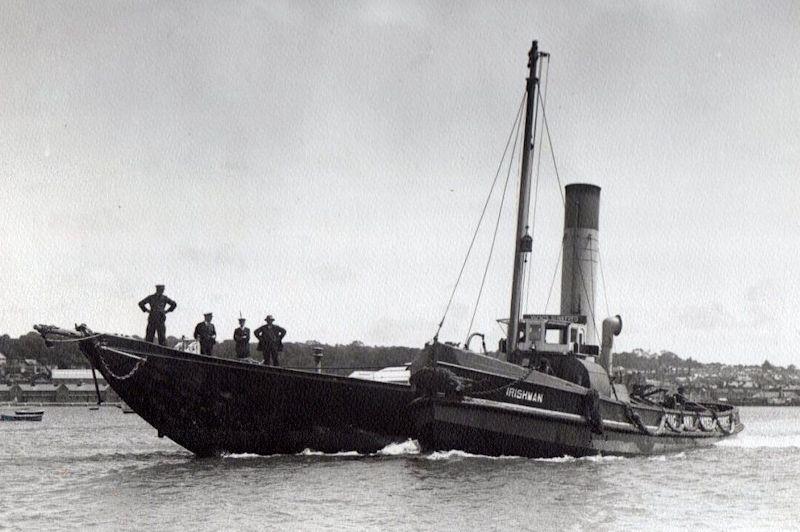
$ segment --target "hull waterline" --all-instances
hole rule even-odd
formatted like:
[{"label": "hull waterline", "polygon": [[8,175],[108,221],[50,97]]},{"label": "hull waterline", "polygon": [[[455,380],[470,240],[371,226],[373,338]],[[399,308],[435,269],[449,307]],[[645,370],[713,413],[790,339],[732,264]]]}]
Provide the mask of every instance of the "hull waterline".
[{"label": "hull waterline", "polygon": [[[706,447],[733,435],[701,431],[682,433],[653,435],[643,433],[631,423],[604,420],[602,432],[593,431],[589,421],[584,416],[478,399],[455,401],[442,398],[433,398],[417,403],[415,433],[423,449],[431,451],[457,449],[476,454],[492,456],[519,456],[535,458],[549,458],[567,456],[578,457],[596,455],[629,456],[666,454]],[[649,430],[658,431],[658,426],[651,426]],[[734,434],[742,430],[740,426],[734,429]]]},{"label": "hull waterline", "polygon": [[166,436],[197,455],[208,456],[223,453],[252,453],[265,455],[301,452],[308,448],[324,452],[357,451],[367,453],[376,451],[395,441],[402,441],[410,437],[412,424],[405,414],[413,396],[409,386],[369,381],[296,370],[279,368],[182,352],[128,338],[103,335],[81,343],[81,349],[114,390],[127,405],[157,430],[159,436]]},{"label": "hull waterline", "polygon": [[126,337],[82,332],[83,336],[59,330],[58,335],[69,334],[122,400],[157,431],[200,457],[226,453],[293,454],[308,449],[330,453],[346,451],[373,453],[390,444],[416,438],[424,450],[459,450],[486,455],[509,455],[542,458],[566,456],[662,454],[707,446],[743,430],[735,408],[715,413],[678,411],[602,398],[575,384],[474,353],[439,346],[438,356],[452,361],[440,363],[469,381],[482,383],[471,395],[432,392],[421,386],[385,383],[222,359],[179,351]]}]

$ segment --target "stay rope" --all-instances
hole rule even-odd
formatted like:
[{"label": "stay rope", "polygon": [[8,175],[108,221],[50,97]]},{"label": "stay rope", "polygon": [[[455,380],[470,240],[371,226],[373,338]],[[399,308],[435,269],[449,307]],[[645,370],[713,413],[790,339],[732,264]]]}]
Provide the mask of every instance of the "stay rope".
[{"label": "stay rope", "polygon": [[[563,205],[566,211],[566,204],[563,187],[558,170],[552,139],[546,114],[545,106],[542,103],[541,107],[544,127],[547,134],[554,170],[556,176]],[[588,294],[586,287],[586,281],[580,261],[576,261],[576,263],[584,293]],[[591,321],[596,334],[600,337],[600,332],[597,326],[597,321],[593,309],[590,304],[589,309]],[[553,281],[555,283],[555,276]]]},{"label": "stay rope", "polygon": [[518,143],[521,130],[520,126],[521,122],[517,120],[517,130],[508,166],[507,175],[505,180],[500,203],[493,234],[490,248],[477,297],[475,302],[466,337],[469,337],[479,305],[482,295],[496,242],[498,230],[500,223],[511,173],[513,166],[514,157],[516,153],[516,147]]},{"label": "stay rope", "polygon": [[434,336],[434,340],[438,340],[438,336],[442,328],[450,308],[475,242],[487,210],[488,205],[490,201],[505,160],[512,137],[516,137],[519,127],[518,125],[523,111],[525,100],[525,94],[523,94],[516,116],[504,148],[503,153],[490,189],[474,232],[461,268],[445,309]]},{"label": "stay rope", "polygon": [[[538,155],[535,176],[532,214],[529,221],[531,239],[534,240],[535,234],[535,227],[538,198],[538,192],[540,172],[543,137],[541,134],[542,125],[539,125],[537,134],[538,142]],[[540,98],[543,107],[546,104],[549,75],[550,55],[545,55],[539,65],[539,79],[544,79],[544,90],[537,91],[537,103]],[[523,307],[527,312],[529,298],[531,289],[530,280],[532,268],[530,263],[532,260],[532,251],[528,262],[526,276],[525,302]],[[544,68],[544,75],[541,73]],[[536,150],[533,155],[536,156]],[[545,63],[544,67],[541,64]]]},{"label": "stay rope", "polygon": [[53,343],[67,343],[80,342],[102,336],[101,332],[91,335],[78,338],[62,339],[57,339],[47,338],[47,341]]},{"label": "stay rope", "polygon": [[556,263],[547,299],[544,307],[546,313],[552,294],[553,288],[555,284],[556,279],[563,252],[563,247],[559,246],[559,252]]},{"label": "stay rope", "polygon": [[604,276],[604,272],[602,260],[602,255],[598,245],[598,262],[600,270],[601,276],[601,280],[603,288],[603,294],[606,307],[606,315],[611,317],[609,302],[608,304],[607,291],[606,284]]}]

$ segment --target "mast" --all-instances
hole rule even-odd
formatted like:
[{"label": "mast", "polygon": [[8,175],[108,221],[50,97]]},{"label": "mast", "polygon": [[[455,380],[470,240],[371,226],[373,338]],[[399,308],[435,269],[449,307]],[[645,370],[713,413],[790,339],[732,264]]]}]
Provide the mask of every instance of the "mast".
[{"label": "mast", "polygon": [[525,254],[531,252],[531,238],[528,234],[528,228],[527,224],[530,200],[530,156],[533,138],[532,131],[535,117],[536,105],[535,95],[538,84],[536,76],[536,66],[539,55],[538,46],[538,41],[533,41],[529,56],[529,76],[526,83],[526,109],[522,158],[519,201],[513,276],[510,313],[507,342],[507,353],[510,360],[514,360],[519,338],[519,324],[522,295]]}]

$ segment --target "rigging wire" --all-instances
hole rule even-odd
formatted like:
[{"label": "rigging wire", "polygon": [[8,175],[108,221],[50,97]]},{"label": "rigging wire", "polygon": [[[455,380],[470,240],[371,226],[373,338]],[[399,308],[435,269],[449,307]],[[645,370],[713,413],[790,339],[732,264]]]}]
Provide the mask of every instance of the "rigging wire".
[{"label": "rigging wire", "polygon": [[[538,156],[535,177],[534,199],[531,219],[529,221],[531,239],[534,240],[535,234],[535,225],[538,200],[538,191],[542,153],[542,148],[543,136],[541,133],[542,126],[540,124],[538,136]],[[541,59],[546,59],[546,65],[544,66],[545,61],[540,61],[538,79],[544,79],[544,92],[542,92],[540,82],[536,82],[541,88],[537,91],[537,105],[540,98],[542,107],[546,104],[549,75],[550,56],[546,55]],[[533,253],[531,251],[530,258],[527,262],[525,301],[523,308],[527,311],[531,287],[530,286],[530,280],[532,268],[532,257]],[[544,75],[541,74],[544,68]]]},{"label": "rigging wire", "polygon": [[523,94],[516,116],[504,148],[502,156],[488,195],[485,202],[461,268],[442,317],[439,323],[434,337],[434,341],[438,340],[438,336],[443,326],[456,292],[475,242],[489,203],[499,176],[501,172],[512,137],[516,138],[519,127],[519,122],[523,111],[525,99],[525,94]]},{"label": "rigging wire", "polygon": [[604,276],[604,272],[602,262],[602,256],[600,252],[599,245],[598,247],[598,263],[600,268],[604,299],[606,307],[606,315],[611,317],[610,309],[607,296],[607,288]]},{"label": "rigging wire", "polygon": [[551,283],[544,309],[546,313],[555,283],[557,275],[563,252],[563,246],[559,246],[559,252]]},{"label": "rigging wire", "polygon": [[479,291],[476,300],[466,337],[468,338],[471,331],[480,301],[491,261],[496,241],[497,234],[500,223],[508,185],[510,179],[516,147],[518,143],[521,130],[519,120],[517,123],[517,131],[515,135],[514,143],[512,148],[508,166],[507,174],[504,185],[497,217],[491,244]]},{"label": "rigging wire", "polygon": [[[559,186],[559,190],[565,210],[566,208],[566,203],[563,188],[558,171],[552,140],[544,106],[542,106],[542,114],[544,126],[547,134],[555,173]],[[585,277],[579,260],[575,262],[577,266],[583,289],[585,294],[587,294]],[[592,324],[596,333],[599,338],[600,334],[598,329],[594,311],[590,304],[589,309],[591,316]]]}]

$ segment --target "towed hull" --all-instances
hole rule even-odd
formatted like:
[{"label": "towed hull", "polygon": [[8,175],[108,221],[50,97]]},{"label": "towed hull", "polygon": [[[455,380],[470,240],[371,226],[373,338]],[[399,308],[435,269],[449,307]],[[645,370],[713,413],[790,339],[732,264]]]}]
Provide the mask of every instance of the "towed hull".
[{"label": "towed hull", "polygon": [[179,351],[129,338],[107,335],[94,335],[91,339],[80,341],[81,349],[114,390],[127,405],[157,430],[159,436],[166,436],[197,455],[206,456],[224,453],[248,453],[263,454],[296,453],[308,448],[324,452],[356,451],[375,452],[390,443],[410,438],[414,423],[406,415],[413,395],[409,386],[369,381],[217,358]]}]

